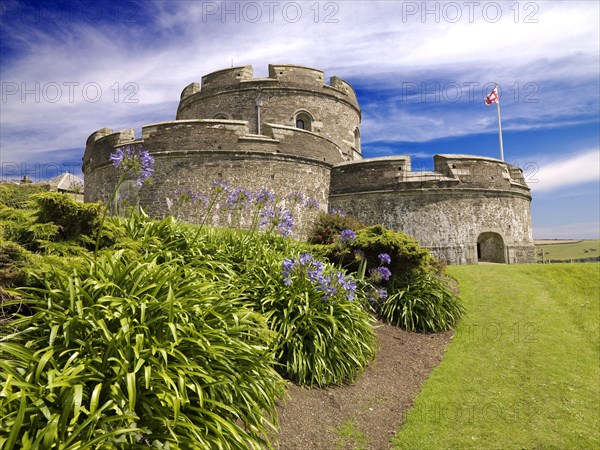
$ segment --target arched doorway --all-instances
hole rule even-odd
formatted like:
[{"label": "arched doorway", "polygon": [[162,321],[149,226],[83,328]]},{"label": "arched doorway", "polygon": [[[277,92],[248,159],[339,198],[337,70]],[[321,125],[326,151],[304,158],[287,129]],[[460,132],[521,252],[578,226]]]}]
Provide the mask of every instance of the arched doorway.
[{"label": "arched doorway", "polygon": [[477,240],[477,255],[478,261],[487,262],[506,263],[504,240],[500,234],[493,232],[485,232],[480,234]]}]

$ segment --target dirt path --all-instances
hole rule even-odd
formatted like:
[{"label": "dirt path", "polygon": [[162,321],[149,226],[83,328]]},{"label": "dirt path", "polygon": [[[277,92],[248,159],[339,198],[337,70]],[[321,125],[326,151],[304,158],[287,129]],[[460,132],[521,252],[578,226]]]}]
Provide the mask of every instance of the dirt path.
[{"label": "dirt path", "polygon": [[323,389],[304,389],[290,384],[288,401],[279,408],[281,432],[278,436],[280,450],[328,450],[349,449],[386,450],[390,448],[389,440],[400,429],[404,416],[412,404],[415,397],[432,370],[441,360],[445,349],[452,337],[452,332],[433,334],[410,333],[387,325],[381,325],[377,330],[380,346],[375,362],[368,367],[356,383],[346,386]]}]

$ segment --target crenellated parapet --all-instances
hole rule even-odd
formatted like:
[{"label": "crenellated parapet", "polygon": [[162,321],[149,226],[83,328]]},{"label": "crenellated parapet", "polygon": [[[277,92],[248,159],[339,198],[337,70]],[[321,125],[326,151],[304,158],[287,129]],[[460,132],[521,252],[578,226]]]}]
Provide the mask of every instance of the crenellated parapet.
[{"label": "crenellated parapet", "polygon": [[505,162],[493,158],[471,155],[442,154],[434,156],[434,170],[438,173],[456,179],[472,188],[507,190],[513,190],[516,192],[522,192],[529,196],[530,190],[526,183],[521,169]]},{"label": "crenellated parapet", "polygon": [[471,155],[462,155],[442,154],[434,156],[434,171],[411,171],[410,156],[398,156],[366,159],[338,164],[332,170],[332,194],[346,194],[382,191],[402,191],[419,190],[460,189],[502,192],[522,196],[531,200],[530,190],[526,184],[520,168],[496,159]]},{"label": "crenellated parapet", "polygon": [[121,146],[129,144],[140,144],[154,157],[173,156],[180,154],[227,152],[260,153],[310,160],[330,167],[344,160],[341,150],[334,142],[315,133],[279,124],[264,124],[264,133],[261,135],[251,134],[247,121],[204,119],[202,120],[177,120],[144,125],[142,129],[141,138],[136,139],[135,130],[128,129],[117,132],[104,128],[95,132],[88,138],[84,155],[82,169],[84,173],[100,166],[110,164],[109,155]]},{"label": "crenellated parapet", "polygon": [[108,163],[110,154],[117,148],[124,145],[131,144],[135,139],[135,129],[127,129],[116,132],[109,128],[103,128],[96,131],[89,136],[86,142],[86,146],[83,158],[82,171],[85,176],[86,171],[94,167]]},{"label": "crenellated parapet", "polygon": [[334,96],[339,99],[349,103],[359,111],[360,110],[354,90],[350,84],[335,75],[331,77],[328,85],[325,81],[324,71],[308,67],[293,65],[278,65],[270,64],[268,68],[268,78],[253,78],[253,66],[242,66],[219,70],[203,76],[200,84],[192,83],[183,90],[181,97],[182,101],[195,94],[202,92],[202,96],[213,95],[233,90],[252,88],[266,88],[281,88],[305,90],[319,94],[323,93]]}]

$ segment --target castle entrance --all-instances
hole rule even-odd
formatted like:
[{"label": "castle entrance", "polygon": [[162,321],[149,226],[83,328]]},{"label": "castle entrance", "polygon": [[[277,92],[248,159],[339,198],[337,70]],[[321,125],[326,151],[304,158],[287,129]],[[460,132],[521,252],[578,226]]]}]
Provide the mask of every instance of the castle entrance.
[{"label": "castle entrance", "polygon": [[485,232],[480,234],[477,240],[477,253],[478,261],[485,262],[506,263],[504,242],[502,237],[500,234],[493,232]]}]

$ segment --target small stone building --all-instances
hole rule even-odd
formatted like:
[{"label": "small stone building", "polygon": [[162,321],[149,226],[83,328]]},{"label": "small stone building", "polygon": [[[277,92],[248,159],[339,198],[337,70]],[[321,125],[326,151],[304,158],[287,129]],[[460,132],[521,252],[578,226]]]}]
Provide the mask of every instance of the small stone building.
[{"label": "small stone building", "polygon": [[[531,229],[530,204],[531,196],[520,169],[497,159],[465,155],[435,155],[433,172],[412,172],[409,156],[363,159],[360,141],[361,113],[354,90],[346,81],[334,76],[326,83],[323,71],[291,65],[270,65],[268,78],[254,78],[251,66],[230,68],[205,75],[199,83],[191,83],[182,92],[175,120],[145,125],[139,138],[132,129],[115,132],[107,127],[94,132],[87,140],[83,161],[86,201],[108,200],[120,175],[107,158],[119,145],[140,144],[155,158],[155,172],[152,183],[142,186],[137,194],[141,205],[149,214],[159,217],[169,214],[168,203],[176,189],[208,190],[212,181],[217,179],[251,190],[267,188],[284,198],[296,191],[318,201],[321,209],[342,208],[368,224],[378,223],[413,236],[447,263],[463,264],[484,261],[511,263],[535,262],[535,255]],[[303,236],[316,211],[305,211],[296,218],[299,238]]]},{"label": "small stone building", "polygon": [[84,202],[84,180],[72,174],[66,172],[52,179],[48,182],[50,186],[50,190],[67,195],[77,202]]}]

